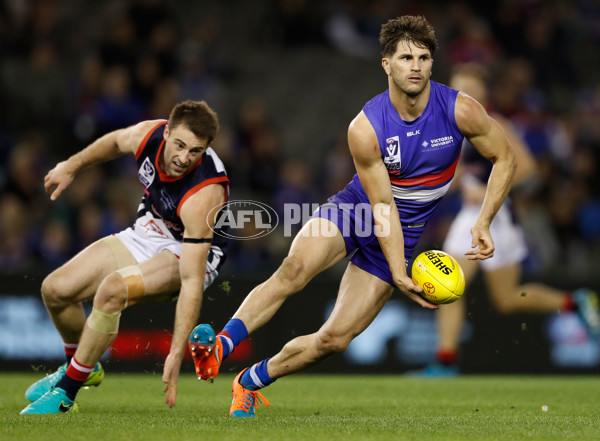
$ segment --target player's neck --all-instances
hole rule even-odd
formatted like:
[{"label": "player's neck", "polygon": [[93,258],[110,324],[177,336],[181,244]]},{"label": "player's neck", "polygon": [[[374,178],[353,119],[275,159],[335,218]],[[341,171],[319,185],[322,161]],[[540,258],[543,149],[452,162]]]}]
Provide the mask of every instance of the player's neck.
[{"label": "player's neck", "polygon": [[391,83],[389,88],[390,92],[389,94],[391,102],[397,111],[400,117],[405,121],[412,121],[418,118],[423,112],[428,104],[431,86],[429,81],[421,93],[415,96],[410,96],[400,89]]}]

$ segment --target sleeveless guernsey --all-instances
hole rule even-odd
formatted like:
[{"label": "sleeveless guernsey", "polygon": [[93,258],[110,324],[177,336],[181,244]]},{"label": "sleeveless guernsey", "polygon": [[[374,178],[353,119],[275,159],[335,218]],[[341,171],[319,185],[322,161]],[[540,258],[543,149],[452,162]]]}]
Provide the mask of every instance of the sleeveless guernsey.
[{"label": "sleeveless guernsey", "polygon": [[[413,248],[442,197],[449,189],[457,165],[464,136],[457,127],[454,114],[457,91],[430,80],[431,89],[429,101],[422,114],[414,121],[403,121],[389,99],[389,90],[375,97],[364,106],[363,111],[376,132],[382,157],[388,170],[393,193],[400,216],[406,245]],[[349,186],[366,201],[369,201],[356,174]]]},{"label": "sleeveless guernsey", "polygon": [[[165,141],[163,137],[166,120],[152,129],[141,143],[135,155],[138,166],[138,177],[145,193],[139,206],[136,223],[144,222],[146,228],[150,228],[159,234],[178,241],[182,241],[184,227],[180,217],[181,206],[191,196],[205,186],[215,183],[219,183],[228,187],[229,181],[223,164],[212,148],[208,148],[194,167],[184,175],[180,177],[174,177],[164,174],[159,167],[159,158],[163,151]],[[223,233],[216,228],[212,244],[223,248],[227,245]]]},{"label": "sleeveless guernsey", "polygon": [[[403,231],[406,262],[411,258],[418,241],[441,198],[448,191],[457,165],[464,136],[457,127],[454,114],[457,91],[430,80],[431,90],[429,100],[422,114],[413,121],[403,121],[389,99],[389,90],[373,98],[364,106],[363,111],[374,129],[378,139],[382,159],[387,168]],[[375,234],[364,235],[360,233],[369,230],[369,224],[373,225],[372,214],[367,219],[362,209],[349,207],[369,207],[370,203],[357,173],[343,191],[333,196],[314,215],[333,221],[344,237],[347,252],[352,262],[362,269],[394,285],[389,266]]]}]

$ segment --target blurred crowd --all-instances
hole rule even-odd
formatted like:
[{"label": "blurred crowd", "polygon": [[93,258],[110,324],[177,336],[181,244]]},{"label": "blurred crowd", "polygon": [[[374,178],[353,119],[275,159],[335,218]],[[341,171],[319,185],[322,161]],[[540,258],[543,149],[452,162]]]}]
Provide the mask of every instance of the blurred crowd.
[{"label": "blurred crowd", "polygon": [[[531,251],[527,269],[534,274],[565,267],[581,278],[596,274],[600,263],[600,23],[600,3],[593,0],[502,0],[491,2],[453,2],[386,0],[275,0],[214,2],[150,0],[61,2],[57,0],[4,0],[0,5],[0,103],[3,113],[0,125],[0,274],[46,273],[98,238],[124,228],[132,222],[141,195],[134,158],[124,158],[84,171],[58,201],[51,203],[43,190],[43,177],[50,168],[106,132],[147,119],[166,118],[172,106],[182,99],[204,99],[218,112],[223,126],[214,146],[227,167],[232,183],[232,199],[253,199],[268,203],[281,213],[284,202],[319,203],[344,186],[354,173],[346,142],[346,126],[364,102],[387,87],[376,40],[383,21],[402,14],[425,14],[435,27],[441,50],[435,56],[434,79],[444,83],[453,65],[474,61],[490,69],[491,105],[514,123],[538,160],[539,178],[514,192],[513,201],[524,226]],[[271,271],[290,240],[274,233],[259,240],[232,243],[232,258],[225,271],[238,274]],[[450,197],[426,240],[441,244],[446,218],[456,210]]]}]

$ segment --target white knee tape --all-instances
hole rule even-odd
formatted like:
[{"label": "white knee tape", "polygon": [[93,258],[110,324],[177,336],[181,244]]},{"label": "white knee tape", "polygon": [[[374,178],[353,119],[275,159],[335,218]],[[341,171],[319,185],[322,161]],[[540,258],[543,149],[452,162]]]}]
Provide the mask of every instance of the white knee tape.
[{"label": "white knee tape", "polygon": [[93,307],[92,311],[88,319],[87,323],[90,328],[100,333],[110,335],[117,334],[118,332],[120,317],[122,312],[114,313],[109,313],[105,312]]}]

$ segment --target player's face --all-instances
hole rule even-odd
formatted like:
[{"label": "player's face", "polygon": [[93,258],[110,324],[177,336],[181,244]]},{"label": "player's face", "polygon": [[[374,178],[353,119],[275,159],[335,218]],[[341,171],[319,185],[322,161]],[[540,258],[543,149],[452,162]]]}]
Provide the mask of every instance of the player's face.
[{"label": "player's face", "polygon": [[382,59],[382,64],[391,81],[389,86],[393,86],[405,94],[410,97],[416,97],[421,94],[428,84],[431,75],[433,62],[430,52],[427,48],[422,48],[417,46],[413,43],[402,40],[398,43],[396,51],[393,55]]},{"label": "player's face", "polygon": [[168,175],[174,177],[179,177],[185,174],[196,164],[208,147],[208,139],[198,139],[185,125],[181,124],[173,128],[167,127],[164,132],[165,145],[163,154],[164,172]]}]

